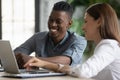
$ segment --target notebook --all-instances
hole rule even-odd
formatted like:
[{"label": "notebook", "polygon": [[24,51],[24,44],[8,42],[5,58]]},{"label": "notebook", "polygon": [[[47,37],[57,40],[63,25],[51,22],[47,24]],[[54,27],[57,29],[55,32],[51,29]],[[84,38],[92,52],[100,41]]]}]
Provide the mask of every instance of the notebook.
[{"label": "notebook", "polygon": [[24,70],[20,70],[18,67],[18,65],[13,51],[12,50],[10,43],[8,40],[0,40],[0,57],[2,65],[3,68],[5,73],[0,76],[7,77],[23,78],[38,77],[53,76],[62,76],[66,74],[63,73],[59,73],[53,72],[49,70],[44,69],[36,70],[28,71]]}]

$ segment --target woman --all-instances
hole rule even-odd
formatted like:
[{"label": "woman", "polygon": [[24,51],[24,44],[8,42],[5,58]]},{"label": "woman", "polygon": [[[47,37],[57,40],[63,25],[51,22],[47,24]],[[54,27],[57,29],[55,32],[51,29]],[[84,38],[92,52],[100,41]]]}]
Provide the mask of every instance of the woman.
[{"label": "woman", "polygon": [[24,66],[25,67],[28,69],[29,69],[33,66],[41,67],[45,68],[58,72],[63,72],[68,74],[71,75],[83,78],[93,78],[99,80],[120,80],[120,67],[119,69],[120,63],[120,36],[119,25],[116,13],[110,5],[106,3],[99,3],[91,5],[87,10],[86,10],[84,18],[85,22],[83,28],[84,33],[85,31],[85,36],[87,40],[94,41],[96,45],[93,56],[90,57],[87,61],[82,64],[80,64],[74,67],[71,67],[67,65],[57,64],[52,63],[34,58],[27,62]]}]

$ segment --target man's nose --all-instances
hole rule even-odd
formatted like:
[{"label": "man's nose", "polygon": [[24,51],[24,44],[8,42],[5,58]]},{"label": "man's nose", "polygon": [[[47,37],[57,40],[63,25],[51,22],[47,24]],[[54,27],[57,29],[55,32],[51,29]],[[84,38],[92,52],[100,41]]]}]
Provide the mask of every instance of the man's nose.
[{"label": "man's nose", "polygon": [[53,26],[57,26],[56,22],[55,21],[50,24]]}]

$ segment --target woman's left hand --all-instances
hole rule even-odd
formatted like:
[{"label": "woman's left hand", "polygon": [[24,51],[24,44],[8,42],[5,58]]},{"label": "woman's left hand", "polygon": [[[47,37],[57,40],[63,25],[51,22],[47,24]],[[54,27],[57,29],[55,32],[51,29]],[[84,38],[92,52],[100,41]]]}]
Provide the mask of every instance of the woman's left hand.
[{"label": "woman's left hand", "polygon": [[28,70],[32,69],[32,67],[44,67],[45,63],[46,62],[35,57],[32,58],[23,66]]}]

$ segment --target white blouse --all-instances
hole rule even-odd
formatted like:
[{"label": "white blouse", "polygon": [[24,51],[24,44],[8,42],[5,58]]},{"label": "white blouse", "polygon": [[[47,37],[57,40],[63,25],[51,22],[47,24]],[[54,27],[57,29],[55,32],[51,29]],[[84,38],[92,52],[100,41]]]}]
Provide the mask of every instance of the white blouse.
[{"label": "white blouse", "polygon": [[92,55],[85,63],[84,61],[84,63],[71,68],[70,75],[75,76],[87,78],[92,78],[98,80],[120,80],[120,45],[116,40],[108,39],[103,39],[105,40],[101,40],[99,44],[96,47],[94,51],[93,57]]}]

